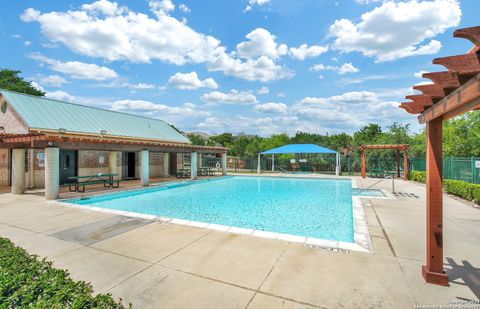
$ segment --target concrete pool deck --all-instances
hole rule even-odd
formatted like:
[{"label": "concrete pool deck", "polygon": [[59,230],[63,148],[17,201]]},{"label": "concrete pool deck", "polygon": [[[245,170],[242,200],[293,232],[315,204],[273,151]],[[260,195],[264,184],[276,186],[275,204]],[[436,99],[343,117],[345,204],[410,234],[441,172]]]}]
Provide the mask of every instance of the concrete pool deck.
[{"label": "concrete pool deck", "polygon": [[[356,307],[411,308],[415,305],[444,305],[454,302],[480,299],[480,209],[447,195],[444,201],[444,233],[445,265],[450,277],[450,288],[425,284],[420,274],[425,252],[425,187],[421,184],[396,180],[396,199],[361,198],[374,248],[374,253],[352,252],[346,253],[306,247],[298,243],[223,232],[110,214],[49,204],[41,196],[0,194],[0,236],[9,238],[16,244],[31,252],[54,261],[56,267],[69,269],[74,279],[90,281],[97,292],[109,292],[138,308],[167,308],[184,307],[207,308],[317,308]],[[367,187],[378,180],[356,178],[358,187]],[[390,182],[385,181],[375,186],[390,191]]]}]

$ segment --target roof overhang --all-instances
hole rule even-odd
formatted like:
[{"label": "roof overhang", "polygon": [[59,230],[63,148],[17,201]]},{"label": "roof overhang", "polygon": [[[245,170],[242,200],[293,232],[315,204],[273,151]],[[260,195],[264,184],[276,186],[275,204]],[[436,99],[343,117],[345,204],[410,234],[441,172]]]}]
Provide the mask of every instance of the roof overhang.
[{"label": "roof overhang", "polygon": [[25,134],[5,134],[0,134],[0,148],[23,148],[42,149],[50,147],[56,147],[62,149],[83,150],[128,151],[149,150],[162,152],[191,152],[214,153],[226,153],[229,148],[222,147],[202,146],[183,143],[174,143],[159,141],[150,141],[130,139],[106,137],[66,135],[56,134],[37,133]]}]

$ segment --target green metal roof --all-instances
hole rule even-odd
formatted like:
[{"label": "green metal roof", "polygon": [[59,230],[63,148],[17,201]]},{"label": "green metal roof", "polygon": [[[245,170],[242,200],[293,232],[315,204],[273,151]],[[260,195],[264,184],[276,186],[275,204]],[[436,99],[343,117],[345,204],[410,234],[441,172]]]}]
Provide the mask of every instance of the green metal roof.
[{"label": "green metal roof", "polygon": [[107,135],[119,136],[185,143],[191,143],[188,139],[165,122],[160,120],[87,106],[23,94],[0,89],[1,94],[25,122],[29,128],[36,129],[56,130],[64,129],[68,132],[86,133],[100,134],[102,130],[106,130]]}]

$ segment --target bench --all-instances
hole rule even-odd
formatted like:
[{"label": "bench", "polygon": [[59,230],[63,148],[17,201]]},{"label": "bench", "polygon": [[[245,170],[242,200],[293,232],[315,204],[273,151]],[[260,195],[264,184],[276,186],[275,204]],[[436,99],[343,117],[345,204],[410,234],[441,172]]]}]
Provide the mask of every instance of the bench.
[{"label": "bench", "polygon": [[[85,192],[85,187],[89,185],[103,184],[105,188],[118,188],[121,180],[114,180],[114,176],[116,176],[119,174],[106,174],[101,173],[94,175],[80,176],[68,177],[75,181],[69,184],[69,192],[78,192],[82,193]],[[87,180],[80,181],[85,178]]]}]

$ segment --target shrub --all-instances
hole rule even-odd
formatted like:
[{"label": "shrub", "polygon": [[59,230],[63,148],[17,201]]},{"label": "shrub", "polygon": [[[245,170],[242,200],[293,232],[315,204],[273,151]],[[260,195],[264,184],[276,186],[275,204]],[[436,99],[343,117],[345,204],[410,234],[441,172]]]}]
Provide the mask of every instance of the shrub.
[{"label": "shrub", "polygon": [[[445,179],[443,182],[443,187],[445,192],[449,194],[457,196],[476,203],[480,204],[480,184],[474,184],[463,181],[457,180],[453,180]],[[409,171],[409,179],[415,181],[425,183],[426,179],[426,172],[416,171]]]},{"label": "shrub", "polygon": [[82,281],[75,281],[69,277],[68,271],[53,268],[51,262],[44,259],[38,260],[36,255],[31,255],[23,249],[14,245],[10,240],[0,237],[0,307],[5,308],[21,308],[25,307],[44,308],[125,308],[120,301],[115,301],[110,294],[99,294],[93,297],[93,289],[91,285]]},{"label": "shrub", "polygon": [[425,183],[426,181],[426,172],[418,171],[410,171],[408,175],[409,180],[417,181],[418,182]]}]

